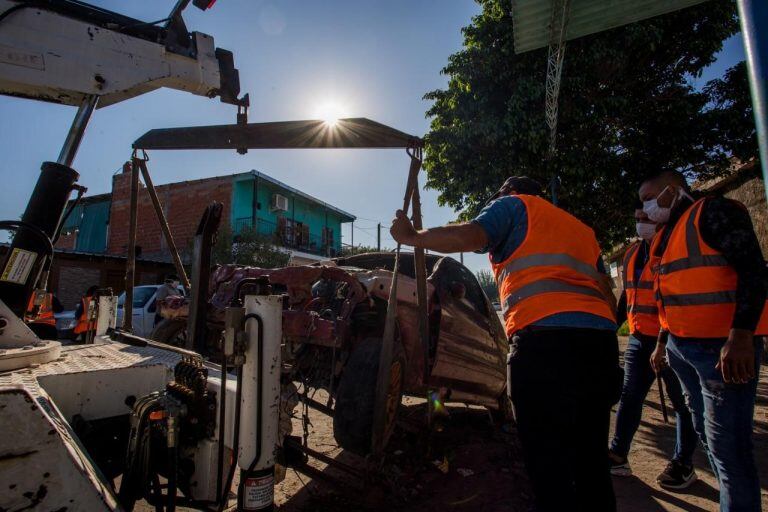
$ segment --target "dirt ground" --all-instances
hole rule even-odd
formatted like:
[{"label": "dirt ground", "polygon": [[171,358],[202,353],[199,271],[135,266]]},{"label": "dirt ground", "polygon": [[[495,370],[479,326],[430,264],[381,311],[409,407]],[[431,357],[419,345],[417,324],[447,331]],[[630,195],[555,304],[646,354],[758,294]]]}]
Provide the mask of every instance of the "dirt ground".
[{"label": "dirt ground", "polygon": [[[321,464],[312,464],[323,474],[323,479],[307,477],[289,469],[283,482],[276,487],[276,503],[283,512],[335,512],[388,510],[409,511],[527,511],[530,505],[530,493],[515,435],[494,427],[486,410],[478,408],[468,408],[457,404],[448,406],[451,416],[443,425],[443,430],[428,437],[400,428],[390,447],[384,482],[365,487],[361,479]],[[674,424],[663,424],[657,391],[654,387],[648,397],[640,429],[636,436],[629,456],[635,476],[613,479],[619,510],[623,512],[656,511],[678,511],[697,512],[718,510],[717,486],[704,455],[697,451],[695,462],[699,480],[683,493],[671,493],[658,487],[654,478],[664,467],[674,442]],[[761,479],[763,508],[768,511],[768,368],[764,366],[761,373],[755,419],[755,452]],[[310,446],[339,461],[360,469],[364,468],[364,460],[337,448],[332,434],[332,419],[311,411]],[[408,398],[404,402],[404,415],[415,423],[423,416],[423,401]],[[301,433],[301,425],[297,420],[294,424],[294,435]],[[329,476],[338,480],[334,484],[323,480]]]},{"label": "dirt ground", "polygon": [[[366,486],[361,476],[354,476],[321,463],[311,462],[318,474],[314,479],[288,468],[285,478],[275,489],[276,504],[281,512],[306,512],[443,511],[524,512],[530,509],[531,496],[515,433],[506,432],[494,425],[486,409],[448,403],[450,418],[442,423],[442,429],[427,437],[416,427],[424,414],[424,400],[405,398],[403,404],[401,425],[390,444],[383,478]],[[675,441],[674,424],[663,423],[656,387],[649,393],[640,428],[635,437],[629,458],[634,473],[633,477],[613,477],[619,512],[653,512],[670,511],[701,512],[719,510],[717,485],[703,453],[698,450],[694,459],[699,480],[683,493],[672,493],[661,489],[655,482],[656,475],[664,468]],[[755,456],[760,474],[763,510],[768,511],[768,367],[762,366],[755,418]],[[310,409],[309,442],[310,447],[362,473],[365,467],[364,460],[337,447],[332,432],[332,419]],[[292,435],[302,435],[301,421],[294,419]],[[142,502],[135,510],[148,511],[153,509]],[[315,398],[323,404],[327,398],[319,391]]]}]

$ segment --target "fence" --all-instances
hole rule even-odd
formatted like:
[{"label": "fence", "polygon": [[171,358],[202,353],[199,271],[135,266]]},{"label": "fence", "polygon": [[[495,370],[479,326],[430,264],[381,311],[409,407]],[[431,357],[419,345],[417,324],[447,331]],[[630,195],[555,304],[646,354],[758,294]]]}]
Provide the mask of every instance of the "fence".
[{"label": "fence", "polygon": [[[281,231],[276,223],[257,218],[256,227],[256,233],[263,236],[271,237],[275,245],[294,249],[313,254],[324,256],[336,256],[338,252],[336,248],[333,240],[325,241],[322,236],[299,231],[290,221],[286,222],[284,229]],[[246,229],[253,229],[253,220],[250,216],[243,218],[239,218],[234,220],[233,233],[236,236]]]}]

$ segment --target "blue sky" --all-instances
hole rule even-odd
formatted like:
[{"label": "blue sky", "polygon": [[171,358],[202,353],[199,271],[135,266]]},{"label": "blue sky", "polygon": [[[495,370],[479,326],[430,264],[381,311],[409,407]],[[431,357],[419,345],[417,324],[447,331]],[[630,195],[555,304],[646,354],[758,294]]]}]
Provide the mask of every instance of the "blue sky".
[{"label": "blue sky", "polygon": [[[368,117],[416,135],[425,134],[430,122],[423,116],[429,105],[422,98],[425,92],[446,86],[446,78],[439,73],[450,55],[461,48],[461,30],[480,9],[472,0],[333,0],[315,1],[283,0],[219,0],[212,9],[204,13],[190,6],[184,13],[188,28],[212,35],[218,47],[233,50],[243,92],[251,93],[250,121],[265,121],[314,118],[329,103],[338,104],[349,117]],[[149,166],[156,184],[243,172],[254,168],[356,215],[354,242],[375,246],[376,222],[383,223],[383,245],[392,245],[387,228],[393,212],[401,204],[408,161],[403,151],[391,150],[301,150],[297,151],[252,151],[243,156],[231,151],[151,152]],[[162,90],[96,111],[74,164],[90,194],[109,192],[112,175],[130,155],[132,141],[151,128],[235,122],[235,108],[213,100],[169,90]],[[56,159],[76,108],[0,96],[0,177],[4,184],[0,206],[0,218],[15,219],[22,213],[43,161]],[[90,0],[95,4],[144,20],[164,18],[174,2],[170,0]],[[743,58],[741,39],[736,37],[727,41],[719,59],[696,83],[701,85]],[[422,196],[425,226],[438,225],[456,218],[452,209],[437,207],[436,191],[423,191]],[[474,270],[487,267],[485,256],[471,255],[464,260]],[[344,243],[351,242],[349,227],[343,230]]]}]

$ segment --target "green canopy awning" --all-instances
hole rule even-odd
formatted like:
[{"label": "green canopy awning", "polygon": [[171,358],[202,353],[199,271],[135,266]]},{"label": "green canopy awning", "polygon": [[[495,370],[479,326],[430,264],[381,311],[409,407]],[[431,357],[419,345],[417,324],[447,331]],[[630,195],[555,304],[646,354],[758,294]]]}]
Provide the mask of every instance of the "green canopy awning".
[{"label": "green canopy awning", "polygon": [[[569,40],[671,12],[701,3],[707,0],[571,0],[567,25],[565,40]],[[520,53],[548,46],[550,41],[550,21],[552,16],[553,4],[558,0],[512,0],[515,52]]]}]

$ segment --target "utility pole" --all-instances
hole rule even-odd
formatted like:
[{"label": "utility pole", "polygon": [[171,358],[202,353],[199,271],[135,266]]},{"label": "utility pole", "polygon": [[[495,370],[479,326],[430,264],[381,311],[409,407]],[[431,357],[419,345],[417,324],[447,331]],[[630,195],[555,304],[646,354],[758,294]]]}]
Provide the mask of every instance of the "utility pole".
[{"label": "utility pole", "polygon": [[460,254],[460,262],[463,266],[464,262],[464,255],[462,251]]},{"label": "utility pole", "polygon": [[380,252],[381,250],[381,223],[378,223],[377,226],[377,251]]},{"label": "utility pole", "polygon": [[351,224],[351,246],[354,251],[354,221],[352,221]]}]

